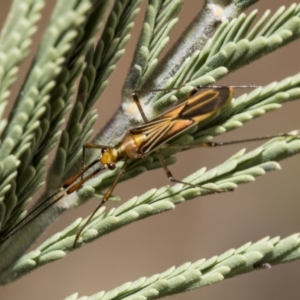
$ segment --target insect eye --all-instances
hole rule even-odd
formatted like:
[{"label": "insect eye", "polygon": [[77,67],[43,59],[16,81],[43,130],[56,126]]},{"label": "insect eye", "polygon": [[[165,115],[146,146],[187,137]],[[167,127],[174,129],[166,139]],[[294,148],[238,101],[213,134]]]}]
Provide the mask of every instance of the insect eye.
[{"label": "insect eye", "polygon": [[114,170],[115,168],[116,167],[114,163],[111,163],[107,164],[108,169],[110,170]]}]

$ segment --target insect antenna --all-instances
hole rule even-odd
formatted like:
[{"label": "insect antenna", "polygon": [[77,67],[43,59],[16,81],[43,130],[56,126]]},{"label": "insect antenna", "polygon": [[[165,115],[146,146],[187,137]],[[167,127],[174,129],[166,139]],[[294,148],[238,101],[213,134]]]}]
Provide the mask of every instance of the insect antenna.
[{"label": "insect antenna", "polygon": [[[45,211],[53,205],[68,195],[79,189],[83,183],[87,180],[92,177],[91,174],[85,177],[77,183],[73,184],[79,177],[83,176],[83,174],[97,163],[99,163],[99,159],[97,159],[86,166],[79,172],[72,177],[65,181],[61,188],[60,188],[48,197],[41,202],[31,210],[27,216],[26,216],[11,228],[7,230],[2,232],[0,238],[0,243],[2,243],[17,232],[30,223],[34,220]],[[105,168],[102,166],[96,169],[92,174],[95,175]]]}]

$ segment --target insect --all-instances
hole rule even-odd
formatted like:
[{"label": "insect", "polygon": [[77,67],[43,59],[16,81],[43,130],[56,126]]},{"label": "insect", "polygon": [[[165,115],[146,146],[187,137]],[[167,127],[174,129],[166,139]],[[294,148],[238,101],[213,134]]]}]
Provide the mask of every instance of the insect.
[{"label": "insect", "polygon": [[[112,184],[105,193],[100,203],[89,217],[85,223],[77,233],[74,242],[74,247],[83,231],[93,218],[96,213],[105,203],[109,198],[117,184],[123,175],[130,161],[141,158],[155,152],[169,180],[176,183],[180,183],[194,187],[198,186],[175,179],[171,172],[165,163],[163,157],[160,152],[161,148],[172,139],[192,127],[194,124],[202,122],[214,114],[231,101],[233,94],[233,86],[217,86],[199,92],[199,88],[192,91],[187,99],[149,122],[141,106],[137,93],[132,93],[132,98],[136,104],[143,119],[144,124],[130,130],[126,133],[121,141],[113,147],[106,146],[89,143],[83,146],[83,160],[84,160],[86,148],[101,149],[101,156],[88,165],[83,167],[79,172],[65,182],[60,189],[37,206],[27,216],[8,231],[3,233],[0,237],[0,243],[6,240],[42,213],[48,208],[66,196],[79,190],[83,184],[104,169],[113,170],[116,168],[116,163],[120,161],[124,162]],[[222,143],[208,142],[192,146],[214,147],[224,145],[252,141],[263,140],[279,136],[270,136]],[[88,175],[84,176],[86,172],[92,170]],[[181,146],[181,148],[192,148],[189,146],[187,147]],[[100,166],[96,168],[94,166],[100,163]],[[248,88],[250,86],[238,86]],[[213,192],[221,192],[218,189]]]}]

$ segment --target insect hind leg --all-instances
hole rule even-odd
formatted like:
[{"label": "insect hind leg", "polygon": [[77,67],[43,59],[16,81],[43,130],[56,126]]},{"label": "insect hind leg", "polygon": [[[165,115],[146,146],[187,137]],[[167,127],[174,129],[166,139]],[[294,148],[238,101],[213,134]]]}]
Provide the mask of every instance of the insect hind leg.
[{"label": "insect hind leg", "polygon": [[169,148],[188,149],[196,148],[201,147],[205,147],[214,148],[224,146],[228,146],[236,144],[240,144],[244,143],[262,141],[271,140],[272,138],[291,137],[295,137],[299,136],[299,134],[287,133],[283,133],[281,134],[269,135],[258,137],[242,139],[234,140],[230,141],[218,142],[213,141],[203,142],[197,144],[183,145],[170,145]]}]

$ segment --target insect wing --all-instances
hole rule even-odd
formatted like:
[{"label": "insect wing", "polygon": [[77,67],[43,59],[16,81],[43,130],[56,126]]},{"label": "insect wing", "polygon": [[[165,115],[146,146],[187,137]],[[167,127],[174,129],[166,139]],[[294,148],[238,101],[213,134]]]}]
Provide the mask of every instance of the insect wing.
[{"label": "insect wing", "polygon": [[139,147],[139,153],[146,154],[152,152],[172,138],[185,131],[195,124],[202,122],[216,112],[231,100],[233,92],[232,88],[228,87],[224,87],[217,89],[210,89],[194,95],[182,103],[169,110],[151,121],[130,131],[134,135],[145,135],[144,142]]}]

